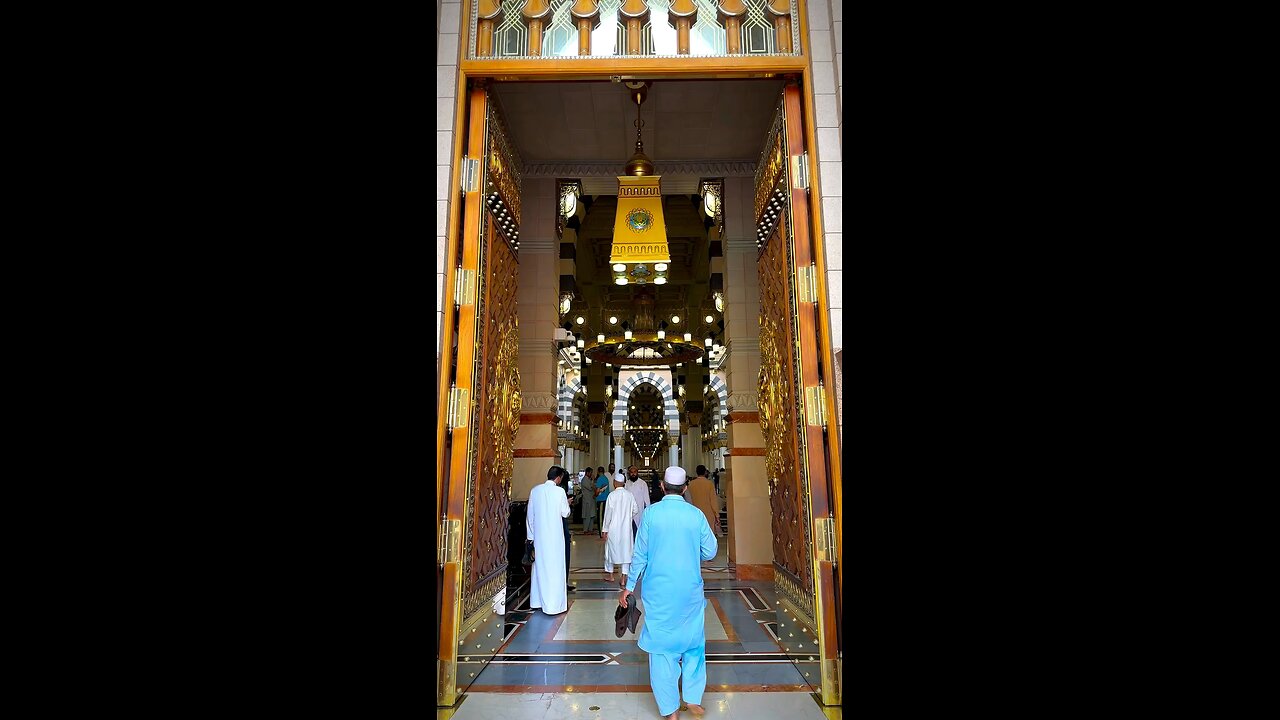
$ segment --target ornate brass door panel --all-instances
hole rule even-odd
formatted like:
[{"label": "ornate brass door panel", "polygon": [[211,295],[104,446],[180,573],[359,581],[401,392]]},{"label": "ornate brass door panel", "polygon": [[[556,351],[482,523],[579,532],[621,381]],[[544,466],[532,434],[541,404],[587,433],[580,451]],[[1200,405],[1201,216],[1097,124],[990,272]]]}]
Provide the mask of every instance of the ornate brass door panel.
[{"label": "ornate brass door panel", "polygon": [[840,657],[832,507],[825,428],[825,393],[818,341],[817,301],[806,180],[808,158],[804,150],[799,85],[786,85],[756,176],[755,216],[761,246],[758,267],[760,294],[760,359],[759,393],[760,425],[766,446],[765,463],[771,502],[775,582],[783,610],[779,615],[778,635],[785,648],[826,705],[840,704],[839,663]]},{"label": "ornate brass door panel", "polygon": [[513,465],[513,449],[521,409],[518,346],[517,294],[520,163],[509,145],[498,113],[482,88],[470,92],[467,150],[463,165],[464,224],[455,295],[458,315],[455,374],[447,416],[449,444],[441,523],[440,598],[437,705],[452,706],[504,642],[509,494]]}]

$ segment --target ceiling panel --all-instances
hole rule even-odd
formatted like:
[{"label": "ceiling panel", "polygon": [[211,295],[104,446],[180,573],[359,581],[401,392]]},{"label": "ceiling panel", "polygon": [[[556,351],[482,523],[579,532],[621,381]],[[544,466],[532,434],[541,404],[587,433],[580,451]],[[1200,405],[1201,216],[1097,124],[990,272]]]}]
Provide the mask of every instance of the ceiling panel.
[{"label": "ceiling panel", "polygon": [[[495,83],[492,87],[523,160],[527,163],[573,163],[625,162],[633,150],[635,109],[622,85],[608,82],[550,82],[546,83]],[[654,161],[756,160],[771,121],[782,84],[781,80],[655,81],[642,108],[646,152]],[[589,134],[569,131],[595,130],[594,139]]]}]

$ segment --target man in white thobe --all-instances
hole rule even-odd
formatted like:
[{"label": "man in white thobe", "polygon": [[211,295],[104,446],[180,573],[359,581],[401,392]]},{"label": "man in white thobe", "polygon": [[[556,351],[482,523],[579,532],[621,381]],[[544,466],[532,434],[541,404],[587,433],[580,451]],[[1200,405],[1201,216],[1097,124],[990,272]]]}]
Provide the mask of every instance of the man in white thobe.
[{"label": "man in white thobe", "polygon": [[633,521],[632,534],[633,540],[637,532],[644,513],[651,503],[649,484],[639,479],[639,468],[633,465],[629,469],[629,478],[626,484],[626,488],[635,499],[638,507],[638,512]]},{"label": "man in white thobe", "polygon": [[630,568],[633,548],[633,539],[632,534],[633,520],[639,516],[639,509],[632,494],[625,491],[619,477],[614,477],[615,491],[610,493],[606,504],[602,529],[602,538],[605,542],[604,555],[604,568],[610,582],[614,581],[614,566],[619,565],[624,585]]},{"label": "man in white thobe", "polygon": [[567,611],[567,573],[565,527],[563,521],[571,512],[565,491],[559,486],[566,476],[565,470],[555,465],[547,473],[547,482],[531,490],[527,511],[527,538],[534,542],[534,560],[532,570],[530,608],[540,608],[549,616]]}]

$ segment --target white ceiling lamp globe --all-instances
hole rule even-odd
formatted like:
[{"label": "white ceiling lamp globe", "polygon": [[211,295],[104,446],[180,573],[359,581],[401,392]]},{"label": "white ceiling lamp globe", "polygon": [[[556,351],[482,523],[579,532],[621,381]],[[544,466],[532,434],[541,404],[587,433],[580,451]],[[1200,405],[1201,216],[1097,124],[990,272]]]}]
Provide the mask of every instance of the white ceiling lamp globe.
[{"label": "white ceiling lamp globe", "polygon": [[622,272],[626,270],[626,265],[621,263],[617,263],[612,266],[612,269],[616,272]]}]

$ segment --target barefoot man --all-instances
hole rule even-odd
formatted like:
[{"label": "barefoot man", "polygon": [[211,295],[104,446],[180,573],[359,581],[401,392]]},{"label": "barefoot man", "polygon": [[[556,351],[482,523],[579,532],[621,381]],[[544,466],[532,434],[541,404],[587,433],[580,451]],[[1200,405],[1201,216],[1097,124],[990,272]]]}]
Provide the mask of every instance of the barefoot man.
[{"label": "barefoot man", "polygon": [[632,557],[631,573],[619,595],[619,605],[627,607],[639,579],[643,578],[642,600],[646,615],[638,640],[639,647],[649,653],[651,685],[661,716],[669,720],[678,719],[682,688],[684,701],[696,716],[706,711],[700,706],[706,685],[704,610],[706,606],[700,561],[715,558],[717,541],[703,513],[683,499],[687,477],[681,467],[668,467],[661,482],[664,498],[644,512]]}]

